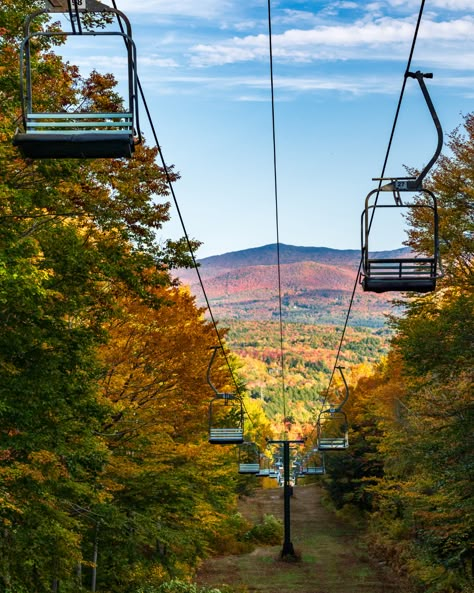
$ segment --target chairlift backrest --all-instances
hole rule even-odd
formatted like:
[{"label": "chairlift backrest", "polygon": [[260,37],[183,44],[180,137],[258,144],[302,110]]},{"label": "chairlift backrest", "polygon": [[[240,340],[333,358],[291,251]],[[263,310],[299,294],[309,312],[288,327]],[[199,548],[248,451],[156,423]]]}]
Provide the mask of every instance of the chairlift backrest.
[{"label": "chairlift backrest", "polygon": [[258,446],[253,442],[247,441],[242,443],[239,447],[239,474],[257,474],[260,469],[260,454]]}]

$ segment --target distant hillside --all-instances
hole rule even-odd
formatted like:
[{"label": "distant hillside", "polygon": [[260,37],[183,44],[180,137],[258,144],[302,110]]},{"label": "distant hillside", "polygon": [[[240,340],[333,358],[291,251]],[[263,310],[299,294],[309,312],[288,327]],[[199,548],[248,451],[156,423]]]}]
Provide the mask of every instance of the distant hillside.
[{"label": "distant hillside", "polygon": [[[287,401],[294,419],[299,422],[309,421],[318,412],[319,400],[318,395],[326,389],[338,348],[360,262],[360,252],[356,250],[339,250],[322,247],[301,247],[280,245],[282,303],[284,330],[285,376]],[[240,359],[242,366],[240,372],[252,397],[261,399],[270,418],[279,418],[281,414],[281,380],[275,371],[280,365],[280,343],[278,301],[278,271],[276,263],[276,244],[205,258],[200,261],[200,272],[214,317],[220,322],[221,327],[228,327],[227,342]],[[365,293],[358,284],[354,299],[349,323],[339,361],[347,370],[363,362],[375,362],[387,351],[390,331],[385,325],[387,313],[393,313],[391,301],[394,295]],[[179,275],[182,282],[190,286],[200,305],[204,305],[204,299],[195,270],[182,270]],[[399,257],[409,253],[407,249],[383,253],[385,257]]]},{"label": "distant hillside", "polygon": [[[340,324],[344,320],[356,277],[360,259],[360,250],[339,250],[322,247],[304,247],[280,245],[281,283],[283,302],[283,313],[286,321],[315,324]],[[271,320],[278,316],[278,285],[277,248],[274,244],[215,256],[199,260],[201,276],[214,314],[218,319]],[[352,325],[379,327],[384,324],[385,314],[391,311],[391,296],[365,293],[358,287],[353,306]],[[204,301],[195,270],[181,270],[178,275],[183,283],[189,285],[202,306]],[[378,253],[385,257],[399,257],[408,253],[406,249]]]},{"label": "distant hillside", "polygon": [[[207,293],[214,298],[239,294],[242,298],[246,293],[271,292],[277,292],[277,267],[273,265],[248,265],[250,266],[227,269],[214,268],[212,277],[208,269],[204,272],[207,279],[205,286]],[[304,288],[314,290],[322,288],[337,290],[343,290],[353,283],[355,278],[354,272],[348,269],[309,261],[304,261],[287,264],[282,264],[280,270],[282,288],[284,292],[293,291],[299,291]]]}]

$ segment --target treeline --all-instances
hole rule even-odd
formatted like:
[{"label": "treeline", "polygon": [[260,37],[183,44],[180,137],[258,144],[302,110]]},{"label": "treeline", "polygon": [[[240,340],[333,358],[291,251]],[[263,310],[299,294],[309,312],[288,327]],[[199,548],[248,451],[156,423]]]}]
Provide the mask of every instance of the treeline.
[{"label": "treeline", "polygon": [[[346,408],[351,423],[350,450],[328,456],[328,472],[325,484],[338,508],[363,510],[368,519],[372,544],[395,567],[410,578],[416,590],[425,593],[448,593],[474,591],[474,429],[474,159],[474,115],[465,117],[465,127],[450,136],[451,156],[442,158],[429,183],[439,200],[440,214],[440,232],[445,275],[435,293],[409,299],[405,316],[391,320],[395,333],[388,356],[369,374],[366,368],[353,369],[351,396]],[[409,238],[409,246],[422,253],[433,231],[428,221],[417,213],[412,217],[413,229]]]},{"label": "treeline", "polygon": [[[210,347],[216,344],[217,335],[189,294],[172,280],[171,270],[190,264],[185,241],[158,242],[156,235],[169,218],[168,188],[164,172],[156,163],[157,149],[142,144],[131,160],[23,160],[11,142],[20,115],[18,50],[25,16],[43,5],[39,0],[4,0],[0,7],[0,591],[4,593],[76,592],[93,588],[106,593],[130,593],[145,583],[151,586],[172,577],[188,575],[201,557],[227,544],[234,532],[231,519],[235,510],[236,470],[235,451],[228,447],[213,447],[207,443],[208,403],[212,393],[205,381]],[[85,110],[117,111],[122,108],[113,77],[94,72],[84,79],[74,65],[64,63],[53,51],[57,38],[32,41],[35,104],[38,111]],[[233,389],[222,359],[216,366],[212,381],[222,390]],[[259,408],[254,402],[254,434],[258,429]],[[41,17],[36,22],[51,29],[58,26]],[[179,175],[170,168],[172,182]]]}]

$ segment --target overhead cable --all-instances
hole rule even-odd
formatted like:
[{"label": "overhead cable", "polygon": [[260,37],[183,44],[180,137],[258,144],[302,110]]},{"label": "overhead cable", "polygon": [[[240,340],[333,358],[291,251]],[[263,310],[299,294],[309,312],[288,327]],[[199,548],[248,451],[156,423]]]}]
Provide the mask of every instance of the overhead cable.
[{"label": "overhead cable", "polygon": [[268,27],[269,49],[270,80],[271,92],[272,135],[273,159],[274,196],[275,210],[276,240],[277,254],[277,271],[278,293],[279,326],[280,348],[281,374],[282,401],[283,407],[283,421],[285,425],[287,415],[286,410],[286,396],[285,375],[284,358],[283,335],[282,293],[281,270],[281,261],[279,229],[278,182],[276,144],[275,107],[274,79],[273,70],[272,24],[271,13],[271,0],[268,0]]},{"label": "overhead cable", "polygon": [[[236,393],[241,397],[241,391],[234,373],[217,325],[204,284],[195,255],[194,251],[175,192],[169,169],[166,163],[161,149],[156,130],[140,79],[137,77],[138,88],[147,116],[154,141],[159,153],[162,167],[173,201],[185,238],[187,245],[199,282],[216,336],[230,374],[233,383],[236,389]],[[247,411],[243,402],[242,402],[245,411],[253,425],[252,419]],[[123,33],[123,26],[118,16],[119,26]],[[113,6],[117,11],[116,0],[112,0]]]},{"label": "overhead cable", "polygon": [[[398,101],[393,123],[389,140],[381,172],[380,178],[384,177],[386,168],[391,150],[397,124],[405,91],[408,75],[411,68],[411,64],[417,40],[424,9],[425,0],[422,0],[420,7],[407,63],[403,79],[400,95]],[[361,256],[354,285],[339,344],[334,365],[332,371],[328,386],[324,398],[323,405],[327,400],[335,372],[339,364],[339,360],[350,316],[356,290],[358,285],[363,260]],[[383,182],[380,179],[375,201],[375,206],[377,203],[381,187]],[[369,231],[373,222],[374,211],[372,211],[369,227]]]}]

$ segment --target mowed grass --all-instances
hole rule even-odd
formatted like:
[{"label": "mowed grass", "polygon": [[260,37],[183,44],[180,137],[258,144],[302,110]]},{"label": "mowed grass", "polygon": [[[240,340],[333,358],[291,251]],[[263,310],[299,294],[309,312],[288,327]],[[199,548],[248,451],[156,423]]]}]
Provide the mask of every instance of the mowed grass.
[{"label": "mowed grass", "polygon": [[[392,575],[378,563],[370,559],[359,532],[354,527],[343,522],[321,504],[322,492],[318,486],[296,487],[291,502],[291,539],[295,549],[301,560],[297,562],[281,561],[280,556],[281,546],[258,548],[249,554],[211,559],[205,562],[198,575],[198,583],[216,586],[225,584],[233,586],[239,591],[266,593],[389,593],[407,593]],[[255,497],[247,498],[240,511],[254,521],[267,512],[282,518],[283,502],[280,489],[259,490]]]}]

